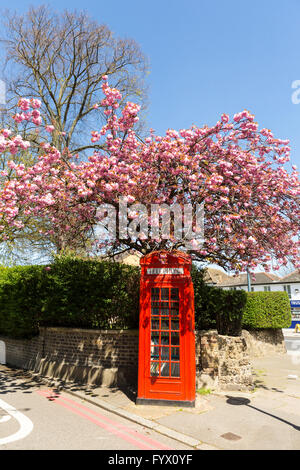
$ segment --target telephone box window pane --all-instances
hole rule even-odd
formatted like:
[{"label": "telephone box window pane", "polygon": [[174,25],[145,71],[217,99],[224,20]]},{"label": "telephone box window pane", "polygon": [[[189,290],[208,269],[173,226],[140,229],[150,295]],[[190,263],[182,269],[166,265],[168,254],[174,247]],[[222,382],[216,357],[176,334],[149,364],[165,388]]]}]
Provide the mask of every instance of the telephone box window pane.
[{"label": "telephone box window pane", "polygon": [[177,347],[172,347],[171,350],[171,360],[174,361],[179,361],[179,356],[180,358],[179,352],[179,348]]},{"label": "telephone box window pane", "polygon": [[171,300],[175,300],[179,299],[179,289],[177,288],[171,288]]},{"label": "telephone box window pane", "polygon": [[177,332],[171,332],[171,344],[174,345],[179,345],[179,333]]},{"label": "telephone box window pane", "polygon": [[171,305],[171,315],[174,316],[178,316],[179,314],[179,303],[177,302],[172,302]]},{"label": "telephone box window pane", "polygon": [[154,330],[159,330],[159,319],[151,319],[151,329]]},{"label": "telephone box window pane", "polygon": [[168,316],[169,314],[169,303],[167,302],[162,302],[161,305],[161,315],[164,316]]},{"label": "telephone box window pane", "polygon": [[170,375],[169,372],[169,362],[164,362],[162,363],[161,364],[161,369],[160,374],[162,377],[166,377]]},{"label": "telephone box window pane", "polygon": [[151,344],[154,345],[158,345],[159,343],[159,335],[158,331],[156,334],[156,332],[152,332],[151,335]]},{"label": "telephone box window pane", "polygon": [[159,357],[159,347],[157,346],[151,346],[151,359],[153,360],[157,359],[158,361]]},{"label": "telephone box window pane", "polygon": [[159,288],[152,288],[151,291],[151,300],[155,300],[159,301]]},{"label": "telephone box window pane", "polygon": [[161,345],[169,345],[169,333],[167,332],[161,332]]},{"label": "telephone box window pane", "polygon": [[161,359],[164,360],[169,360],[169,347],[161,347]]},{"label": "telephone box window pane", "polygon": [[180,377],[180,364],[178,363],[171,363],[171,376],[174,377]]},{"label": "telephone box window pane", "polygon": [[158,317],[159,313],[159,302],[152,302],[151,307],[151,314],[153,315],[157,315]]},{"label": "telephone box window pane", "polygon": [[161,288],[161,300],[167,300],[168,302],[169,298],[169,288]]},{"label": "telephone box window pane", "polygon": [[173,288],[151,288],[151,350],[150,375],[153,377],[180,377],[180,339],[179,302],[179,288]]},{"label": "telephone box window pane", "polygon": [[151,366],[150,371],[151,376],[158,376],[159,374],[159,363],[157,362],[151,362]]}]

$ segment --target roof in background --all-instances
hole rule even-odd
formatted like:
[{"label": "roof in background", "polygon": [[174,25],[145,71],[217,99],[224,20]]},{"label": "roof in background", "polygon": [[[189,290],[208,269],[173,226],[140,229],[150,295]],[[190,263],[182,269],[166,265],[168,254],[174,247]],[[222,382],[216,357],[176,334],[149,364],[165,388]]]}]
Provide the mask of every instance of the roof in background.
[{"label": "roof in background", "polygon": [[[254,285],[268,284],[279,283],[300,282],[300,275],[299,270],[294,271],[294,272],[287,275],[283,277],[280,277],[274,274],[262,272],[256,273],[251,274],[251,284]],[[231,277],[227,280],[217,285],[220,287],[247,285],[247,274],[239,274],[241,275]]]},{"label": "roof in background", "polygon": [[140,259],[142,256],[142,254],[136,251],[130,250],[128,250],[128,251],[108,257],[109,256],[102,256],[101,259],[130,265],[135,266],[139,266],[140,264]]},{"label": "roof in background", "polygon": [[[262,272],[258,272],[260,273],[254,273],[251,277],[251,283],[252,285],[261,284],[267,284],[272,283],[275,281],[279,281],[280,279],[279,277],[273,274]],[[247,274],[245,273],[246,274],[241,274],[237,276],[233,276],[229,279],[221,284],[221,286],[228,286],[247,285]]]},{"label": "roof in background", "polygon": [[232,277],[219,269],[208,267],[205,270],[204,280],[207,283],[219,284],[230,280],[231,278]]},{"label": "roof in background", "polygon": [[284,282],[300,282],[300,270],[296,270],[280,279]]}]

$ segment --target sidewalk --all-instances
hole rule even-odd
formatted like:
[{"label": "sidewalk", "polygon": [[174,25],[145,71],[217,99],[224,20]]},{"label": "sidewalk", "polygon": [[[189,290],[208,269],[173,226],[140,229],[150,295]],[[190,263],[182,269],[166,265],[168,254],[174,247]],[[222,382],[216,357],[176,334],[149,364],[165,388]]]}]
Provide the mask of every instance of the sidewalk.
[{"label": "sidewalk", "polygon": [[197,392],[195,408],[184,408],[169,406],[136,405],[136,388],[109,388],[65,382],[40,376],[28,371],[8,369],[6,373],[12,377],[8,380],[3,385],[8,389],[23,379],[26,387],[31,388],[44,385],[58,392],[63,391],[75,396],[139,424],[145,428],[151,429],[181,442],[193,449],[208,450],[300,450],[300,359],[299,340],[295,341],[295,348],[293,348],[293,332],[284,332],[290,351],[286,354],[269,356],[252,360],[255,387],[253,391],[245,392],[214,392],[203,394],[203,390]]},{"label": "sidewalk", "polygon": [[135,405],[136,396],[135,390],[110,388],[98,388],[75,385],[64,386],[63,390],[137,423],[180,441],[194,449],[209,450],[300,450],[300,357],[287,354],[253,360],[253,369],[255,376],[255,388],[253,392],[215,392],[204,395],[197,393],[196,404],[195,408],[185,408],[164,406]]}]

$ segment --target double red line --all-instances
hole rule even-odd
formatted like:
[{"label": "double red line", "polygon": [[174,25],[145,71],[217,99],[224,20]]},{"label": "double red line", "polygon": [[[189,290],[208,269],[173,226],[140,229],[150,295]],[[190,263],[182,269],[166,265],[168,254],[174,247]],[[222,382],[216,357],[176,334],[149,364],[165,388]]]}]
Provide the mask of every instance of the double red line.
[{"label": "double red line", "polygon": [[167,450],[171,450],[170,448],[130,428],[111,419],[106,416],[83,405],[67,397],[57,394],[52,390],[44,390],[46,391],[39,390],[37,393],[56,403],[74,413],[92,422],[98,426],[117,436],[127,442],[142,450],[155,450],[160,449]]}]

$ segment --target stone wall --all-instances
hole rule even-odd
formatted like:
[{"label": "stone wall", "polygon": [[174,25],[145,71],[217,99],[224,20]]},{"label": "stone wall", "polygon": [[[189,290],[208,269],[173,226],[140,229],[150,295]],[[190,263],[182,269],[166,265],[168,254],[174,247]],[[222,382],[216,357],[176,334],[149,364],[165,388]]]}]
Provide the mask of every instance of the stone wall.
[{"label": "stone wall", "polygon": [[250,357],[262,357],[270,355],[285,354],[286,352],[286,348],[283,333],[281,329],[260,329],[258,330],[253,330],[249,331],[245,330],[242,331],[242,336],[245,340],[247,345],[248,352]]},{"label": "stone wall", "polygon": [[221,336],[216,331],[210,331],[198,332],[198,341],[200,344],[200,360],[197,378],[198,388],[208,388],[226,390],[247,390],[252,388],[253,384],[252,370],[247,348],[247,343],[243,337]]},{"label": "stone wall", "polygon": [[[61,328],[42,328],[39,336],[29,340],[19,340],[7,338],[0,336],[0,340],[4,341],[6,348],[6,363],[12,366],[31,370],[45,376],[57,378],[68,381],[110,386],[126,384],[137,384],[138,362],[138,330],[112,331]],[[237,337],[221,336],[215,331],[196,331],[196,389],[204,388],[231,390],[242,390],[251,388],[252,384],[251,366],[247,348],[247,343],[244,337]]]}]

